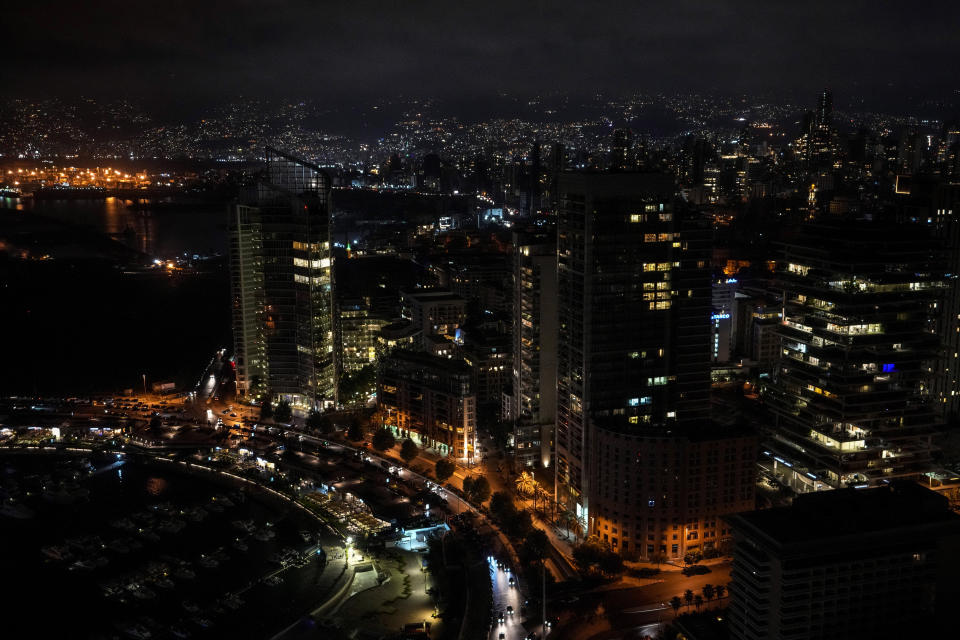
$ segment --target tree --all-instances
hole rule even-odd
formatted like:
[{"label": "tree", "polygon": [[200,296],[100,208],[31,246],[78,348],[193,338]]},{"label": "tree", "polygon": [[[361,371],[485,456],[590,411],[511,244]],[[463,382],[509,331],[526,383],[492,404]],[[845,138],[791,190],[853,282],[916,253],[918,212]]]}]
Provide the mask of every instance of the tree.
[{"label": "tree", "polygon": [[[483,475],[474,477],[469,493],[469,498],[472,502],[481,503],[485,502],[490,497],[491,491],[489,483]],[[464,491],[466,492],[466,482]]]},{"label": "tree", "polygon": [[512,499],[508,493],[504,491],[499,491],[492,494],[490,501],[489,508],[492,515],[500,522],[505,524],[516,516],[516,509]]},{"label": "tree", "polygon": [[543,561],[546,557],[549,544],[548,538],[545,532],[539,529],[534,529],[525,537],[518,550],[518,555],[521,560],[528,564],[539,563]]},{"label": "tree", "polygon": [[305,420],[305,426],[312,431],[323,431],[323,426],[325,422],[329,422],[329,418],[320,413],[316,408],[312,408]]},{"label": "tree", "polygon": [[351,420],[347,433],[347,438],[351,441],[355,442],[363,439],[364,433],[360,420],[355,417]]},{"label": "tree", "polygon": [[683,603],[679,596],[673,596],[669,602],[670,605],[673,609],[676,617]]},{"label": "tree", "polygon": [[324,435],[330,435],[336,430],[336,426],[333,421],[331,417],[327,415],[323,415],[318,427],[320,433]]},{"label": "tree", "polygon": [[595,535],[591,535],[581,544],[574,547],[573,556],[579,571],[585,575],[597,570],[605,576],[613,576],[623,571],[623,564],[622,557],[610,547],[609,543],[603,542]]},{"label": "tree", "polygon": [[498,450],[502,451],[506,447],[510,434],[513,432],[514,426],[513,422],[509,421],[498,421],[490,425],[489,430],[495,446]]},{"label": "tree", "polygon": [[289,423],[292,418],[292,410],[288,401],[284,399],[278,402],[277,406],[274,412],[274,416],[277,421],[281,423]]},{"label": "tree", "polygon": [[607,576],[614,576],[623,572],[623,561],[621,556],[613,550],[605,550],[600,560],[599,565],[601,572]]},{"label": "tree", "polygon": [[599,562],[601,551],[594,535],[582,543],[577,545],[573,549],[573,557],[579,571],[584,574],[588,573],[593,565]]},{"label": "tree", "polygon": [[534,504],[535,510],[537,501],[539,498],[541,510],[545,511],[548,505],[552,503],[552,495],[538,483],[534,495]]},{"label": "tree", "polygon": [[703,586],[702,591],[703,596],[706,601],[709,602],[712,600],[716,592],[716,591],[713,585],[708,583]]},{"label": "tree", "polygon": [[274,412],[273,405],[269,399],[263,402],[261,409],[260,416],[260,421],[266,421],[272,419],[274,416]]},{"label": "tree", "polygon": [[723,598],[723,597],[726,592],[726,587],[723,585],[716,585],[715,590],[716,596],[718,600]]},{"label": "tree", "polygon": [[375,365],[369,364],[354,372],[344,372],[339,378],[339,396],[340,402],[346,405],[361,405],[365,404],[370,394],[375,391],[377,370]]},{"label": "tree", "polygon": [[419,454],[419,447],[410,439],[405,439],[401,445],[400,454],[404,461],[409,465],[411,461],[415,459]]},{"label": "tree", "polygon": [[522,495],[527,496],[534,492],[537,486],[537,483],[532,475],[526,471],[523,471],[516,481],[516,485],[518,492]]},{"label": "tree", "polygon": [[516,517],[510,520],[508,524],[508,527],[515,536],[524,537],[528,535],[533,528],[532,517],[529,511],[523,510],[517,513]]},{"label": "tree", "polygon": [[387,428],[381,428],[372,436],[372,443],[375,448],[380,451],[385,451],[394,447],[396,442],[395,438],[391,430]]},{"label": "tree", "polygon": [[454,463],[446,458],[442,458],[436,462],[435,473],[438,482],[443,483],[452,476],[456,468]]},{"label": "tree", "polygon": [[697,594],[694,599],[695,605],[698,611],[704,603],[704,599],[701,595]]},{"label": "tree", "polygon": [[694,594],[692,590],[688,589],[683,594],[684,601],[689,609],[694,600]]},{"label": "tree", "polygon": [[578,524],[578,520],[574,512],[569,510],[564,510],[561,515],[561,522],[564,527],[567,530],[568,534],[570,530],[575,530]]}]

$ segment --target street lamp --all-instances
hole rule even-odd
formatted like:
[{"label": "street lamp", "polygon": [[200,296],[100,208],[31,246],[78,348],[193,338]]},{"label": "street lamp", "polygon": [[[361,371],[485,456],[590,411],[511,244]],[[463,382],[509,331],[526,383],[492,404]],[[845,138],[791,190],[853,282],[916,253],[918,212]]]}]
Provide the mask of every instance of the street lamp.
[{"label": "street lamp", "polygon": [[143,385],[144,393],[145,394],[147,393],[146,382],[146,373],[142,374]]}]

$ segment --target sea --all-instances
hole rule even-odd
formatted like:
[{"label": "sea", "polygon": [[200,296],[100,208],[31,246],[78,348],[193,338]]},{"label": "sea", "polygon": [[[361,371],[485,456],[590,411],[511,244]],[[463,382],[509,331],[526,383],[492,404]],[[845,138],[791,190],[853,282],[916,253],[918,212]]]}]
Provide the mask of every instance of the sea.
[{"label": "sea", "polygon": [[[284,570],[277,585],[261,581],[281,566],[270,558],[288,548],[306,552],[312,546],[301,537],[302,530],[320,533],[317,523],[300,511],[269,502],[254,490],[182,472],[172,465],[102,456],[97,458],[43,454],[0,454],[0,479],[5,492],[16,492],[35,515],[27,520],[0,515],[0,539],[4,586],[2,632],[4,638],[137,638],[129,629],[148,629],[152,638],[184,637],[172,634],[173,628],[192,637],[269,638],[312,608],[320,597],[316,585],[325,565],[323,555],[312,551],[305,565]],[[38,487],[66,480],[80,496],[75,501],[50,499]],[[182,509],[204,514],[202,521],[174,515],[186,525],[178,533],[164,532],[157,525]],[[235,522],[251,522],[257,531],[272,531],[275,537],[264,541],[238,528]],[[117,527],[126,520],[141,528],[152,518],[154,538]],[[72,559],[52,560],[43,551],[52,547],[71,548]],[[170,583],[160,586],[146,577],[166,570]],[[99,560],[95,568],[71,568],[80,559]],[[107,545],[99,551],[81,551],[71,542],[90,545]],[[200,560],[203,556],[219,558],[217,567],[204,567]],[[133,539],[143,546],[137,549],[111,543]],[[222,600],[228,593],[239,594],[232,608]],[[139,598],[126,584],[146,585]],[[195,577],[176,571],[179,566],[188,566]],[[248,548],[244,551],[233,546],[239,537]],[[232,506],[222,506],[225,496]],[[210,510],[219,499],[219,510]]]},{"label": "sea", "polygon": [[151,208],[149,204],[135,209],[130,207],[131,201],[113,197],[92,200],[78,199],[67,200],[22,198],[0,198],[0,207],[14,209],[46,216],[68,224],[93,228],[149,256],[164,259],[185,254],[202,255],[225,254],[227,250],[227,206],[169,207],[176,202],[173,198],[158,198],[150,202],[159,206]]},{"label": "sea", "polygon": [[[0,394],[73,396],[117,392],[155,382],[175,382],[180,388],[191,387],[216,350],[232,348],[230,290],[227,262],[227,207],[159,207],[155,210],[129,208],[129,203],[113,197],[102,200],[66,200],[0,199],[0,208],[19,213],[27,223],[33,217],[56,221],[58,242],[69,242],[73,229],[81,239],[108,237],[142,255],[142,262],[197,256],[197,269],[182,273],[142,272],[117,263],[79,258],[42,260],[0,259],[0,330],[6,339],[5,366],[0,368]],[[6,216],[10,234],[16,239],[18,216]]]}]

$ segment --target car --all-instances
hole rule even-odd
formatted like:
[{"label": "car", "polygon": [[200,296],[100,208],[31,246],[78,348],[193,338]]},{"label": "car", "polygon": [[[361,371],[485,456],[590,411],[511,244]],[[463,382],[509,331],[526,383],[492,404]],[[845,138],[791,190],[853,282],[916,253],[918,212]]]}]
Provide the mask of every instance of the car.
[{"label": "car", "polygon": [[537,640],[538,635],[534,632],[530,632],[525,638],[525,640]]},{"label": "car", "polygon": [[499,624],[503,625],[505,621],[505,617],[503,612],[501,611],[498,616],[498,620]]},{"label": "car", "polygon": [[499,640],[505,640],[505,633],[501,632],[500,634],[499,632]]},{"label": "car", "polygon": [[515,578],[512,576],[511,576],[508,581],[509,586],[514,587],[516,582],[515,583]]},{"label": "car", "polygon": [[507,606],[506,608],[506,612],[508,615],[512,615],[514,614],[514,610],[512,606]]}]

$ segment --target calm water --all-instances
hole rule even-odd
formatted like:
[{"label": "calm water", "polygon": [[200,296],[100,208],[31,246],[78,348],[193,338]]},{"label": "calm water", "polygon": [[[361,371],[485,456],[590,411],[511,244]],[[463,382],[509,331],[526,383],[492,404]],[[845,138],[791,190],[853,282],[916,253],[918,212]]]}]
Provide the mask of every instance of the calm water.
[{"label": "calm water", "polygon": [[[238,488],[160,467],[129,461],[121,466],[79,480],[82,487],[90,491],[89,500],[70,505],[56,504],[36,494],[22,501],[37,513],[33,519],[23,520],[0,516],[0,543],[3,549],[3,572],[7,595],[3,602],[3,637],[100,638],[127,637],[121,629],[124,623],[152,620],[161,631],[152,637],[170,637],[161,630],[179,624],[197,637],[268,637],[304,612],[318,597],[313,587],[323,568],[323,561],[316,555],[306,567],[286,570],[283,583],[272,587],[257,581],[279,565],[270,561],[271,555],[285,548],[305,549],[299,530],[316,528],[304,515],[261,502],[249,491],[247,501],[214,513],[197,523],[178,515],[187,525],[179,534],[158,532],[160,539],[152,542],[110,524],[124,517],[140,523],[135,514],[151,510],[151,505],[169,503],[179,509],[209,505],[213,495],[228,495]],[[69,570],[70,563],[46,560],[41,549],[83,536],[98,536],[105,543],[128,537],[141,541],[144,548],[124,553],[107,548],[100,553],[109,563],[93,570]],[[165,562],[171,566],[175,559],[190,562],[195,579],[172,576],[173,588],[146,583],[157,597],[143,600],[127,596],[127,603],[105,595],[100,585],[126,582],[149,571],[150,563]],[[0,456],[0,471],[6,487],[14,480],[22,491],[42,476],[64,477],[69,459],[50,456]],[[260,530],[272,521],[276,538],[262,542],[234,527],[233,521],[252,519]],[[215,611],[215,601],[226,593],[244,590],[252,582],[256,584],[240,596],[245,603],[235,610]],[[214,626],[202,631],[183,607],[184,599],[195,603]],[[201,555],[219,553],[224,561],[216,568],[204,568],[197,562]],[[231,546],[236,537],[244,537],[250,550],[243,552]],[[112,460],[92,460],[101,469]]]},{"label": "calm water", "polygon": [[[215,350],[231,346],[229,281],[225,259],[204,261],[203,273],[169,277],[163,273],[131,275],[112,265],[89,261],[0,261],[0,327],[3,335],[17,337],[9,342],[5,356],[8,366],[0,367],[0,393],[76,395],[97,392],[112,392],[140,385],[144,373],[148,382],[171,380],[182,386],[192,385]],[[11,208],[94,229],[151,256],[165,257],[226,252],[226,213],[207,210],[162,210],[152,214],[128,209],[124,201],[112,198],[98,201],[0,200],[0,207]]]},{"label": "calm water", "polygon": [[227,217],[225,204],[223,210],[206,208],[161,210],[157,212],[132,210],[128,208],[128,201],[110,197],[104,200],[44,200],[0,198],[0,207],[17,209],[29,212],[35,212],[64,222],[92,227],[148,255],[155,257],[168,257],[185,253],[194,254],[226,253],[227,248],[226,229]]}]

